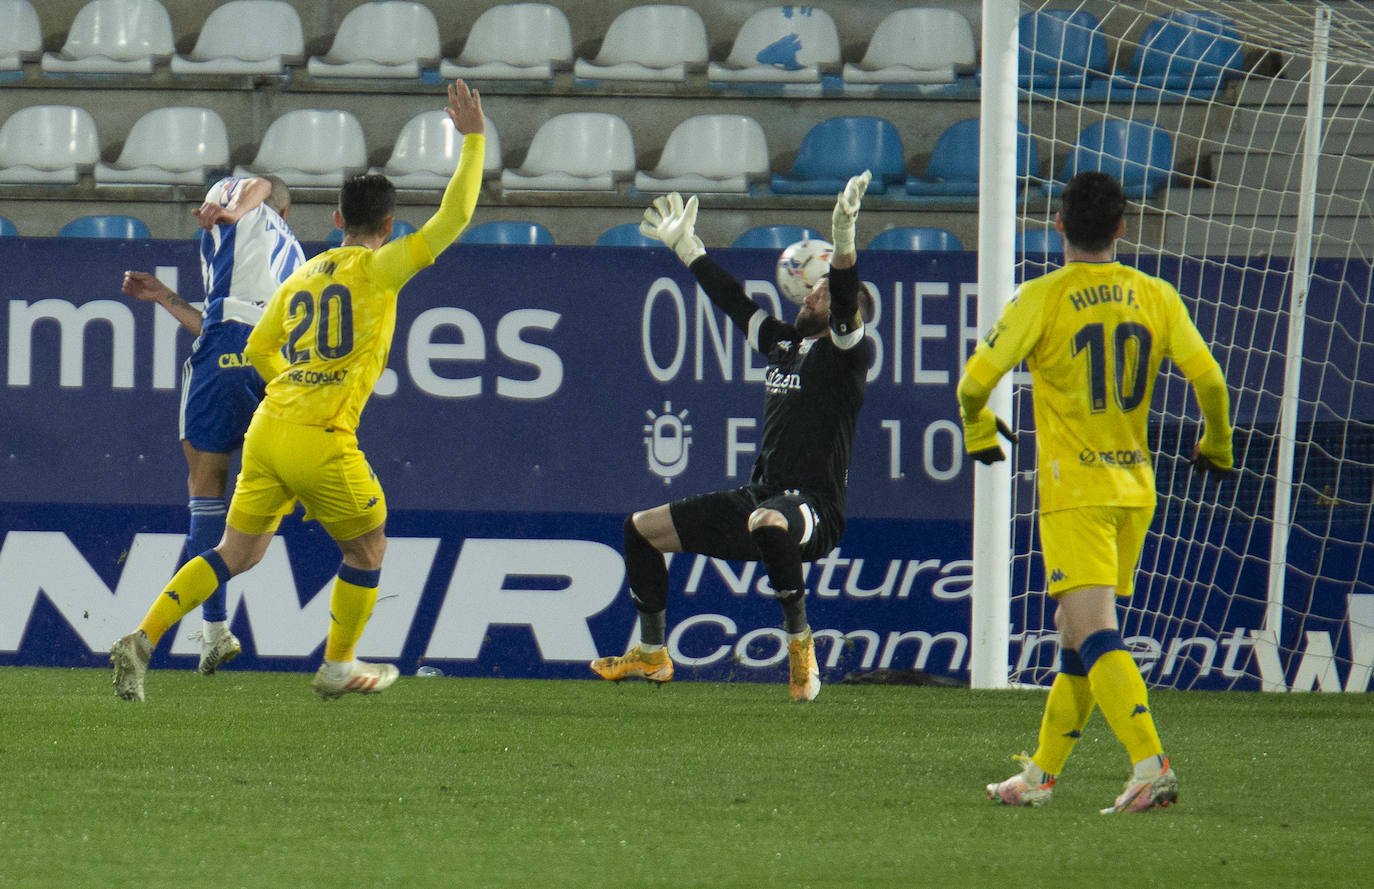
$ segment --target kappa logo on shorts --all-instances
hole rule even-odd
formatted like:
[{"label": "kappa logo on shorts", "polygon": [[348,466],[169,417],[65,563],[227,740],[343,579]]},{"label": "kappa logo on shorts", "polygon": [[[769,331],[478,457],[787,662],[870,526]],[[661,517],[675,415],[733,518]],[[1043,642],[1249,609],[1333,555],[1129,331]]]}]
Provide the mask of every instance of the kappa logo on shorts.
[{"label": "kappa logo on shorts", "polygon": [[1055,569],[1051,574],[1049,579],[1051,583],[1058,583],[1067,579],[1067,575],[1060,569]]},{"label": "kappa logo on shorts", "polygon": [[364,509],[369,509],[376,505],[379,501],[379,497],[373,496],[365,505]]}]

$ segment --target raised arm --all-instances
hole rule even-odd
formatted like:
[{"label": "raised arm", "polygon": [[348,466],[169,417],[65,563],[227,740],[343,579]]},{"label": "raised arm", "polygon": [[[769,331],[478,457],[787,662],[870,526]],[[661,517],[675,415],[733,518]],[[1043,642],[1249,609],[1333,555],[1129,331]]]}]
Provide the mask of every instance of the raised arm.
[{"label": "raised arm", "polygon": [[684,201],[681,194],[674,192],[655,199],[650,207],[645,210],[639,229],[646,236],[660,241],[674,251],[682,262],[690,269],[705,293],[746,335],[753,347],[758,348],[757,329],[769,316],[759,305],[750,300],[737,280],[707,256],[704,245],[694,230],[699,200],[695,195]]},{"label": "raised arm", "polygon": [[208,231],[216,225],[232,225],[253,209],[264,203],[269,197],[272,187],[267,179],[255,177],[246,179],[225,179],[216,184],[204,203],[192,212],[202,228]]},{"label": "raised arm", "polygon": [[855,241],[856,222],[862,198],[871,179],[871,173],[866,170],[861,174],[850,178],[842,192],[838,195],[832,214],[832,243],[834,248],[830,264],[831,270],[829,289],[830,299],[830,326],[835,336],[836,343],[843,348],[850,348],[862,339],[863,322],[859,302],[859,287],[863,286],[858,277]]},{"label": "raised arm", "polygon": [[446,110],[451,121],[463,138],[460,162],[444,193],[439,209],[421,228],[420,232],[432,255],[436,256],[454,242],[471,219],[475,209],[481,184],[481,176],[485,153],[485,124],[479,92],[470,89],[461,79],[448,86],[448,103]]}]

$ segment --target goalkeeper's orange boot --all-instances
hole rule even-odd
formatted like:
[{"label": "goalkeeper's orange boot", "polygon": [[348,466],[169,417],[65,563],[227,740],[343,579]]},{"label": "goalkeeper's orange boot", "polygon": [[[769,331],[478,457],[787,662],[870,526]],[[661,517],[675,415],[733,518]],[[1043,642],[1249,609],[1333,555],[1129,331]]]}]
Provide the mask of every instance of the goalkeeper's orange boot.
[{"label": "goalkeeper's orange boot", "polygon": [[813,638],[809,629],[799,638],[790,640],[788,644],[789,682],[791,697],[794,702],[807,702],[815,699],[819,692],[821,685]]},{"label": "goalkeeper's orange boot", "polygon": [[1003,781],[986,785],[987,798],[1007,805],[1040,807],[1049,804],[1056,777],[1048,775],[1034,763],[1027,754],[1023,753],[1012,757],[1025,765],[1022,772]]},{"label": "goalkeeper's orange boot", "polygon": [[644,653],[637,644],[622,656],[595,659],[590,664],[590,668],[602,678],[618,682],[628,678],[639,677],[658,684],[669,682],[673,678],[674,667],[665,647],[652,652]]},{"label": "goalkeeper's orange boot", "polygon": [[1164,757],[1158,772],[1139,777],[1135,776],[1128,780],[1122,794],[1118,796],[1113,805],[1101,810],[1102,814],[1141,812],[1157,807],[1166,807],[1177,802],[1179,783],[1176,773],[1172,770],[1168,758]]}]

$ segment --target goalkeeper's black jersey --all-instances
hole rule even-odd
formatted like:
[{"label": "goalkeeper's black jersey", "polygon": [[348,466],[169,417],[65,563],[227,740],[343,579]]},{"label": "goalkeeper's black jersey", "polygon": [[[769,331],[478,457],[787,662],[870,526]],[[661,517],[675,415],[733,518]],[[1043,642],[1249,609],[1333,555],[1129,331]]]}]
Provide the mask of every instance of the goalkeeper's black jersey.
[{"label": "goalkeeper's black jersey", "polygon": [[749,345],[768,357],[762,439],[750,481],[781,490],[795,490],[827,496],[843,514],[847,476],[858,414],[863,402],[868,370],[873,358],[873,346],[861,327],[856,330],[838,319],[850,319],[857,304],[858,270],[837,270],[831,273],[831,330],[825,335],[803,340],[793,325],[772,317],[746,296],[741,286],[707,256],[692,264],[692,271],[709,297],[745,332]]}]

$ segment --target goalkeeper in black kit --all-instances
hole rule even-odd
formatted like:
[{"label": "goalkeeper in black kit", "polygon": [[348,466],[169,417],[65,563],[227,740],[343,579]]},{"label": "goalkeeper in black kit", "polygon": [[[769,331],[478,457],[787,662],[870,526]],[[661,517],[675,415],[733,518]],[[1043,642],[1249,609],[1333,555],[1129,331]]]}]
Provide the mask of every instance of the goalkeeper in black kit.
[{"label": "goalkeeper in black kit", "polygon": [[748,298],[739,282],[711,259],[694,231],[698,202],[675,193],[657,199],[645,213],[639,230],[673,249],[713,302],[744,332],[748,344],[768,358],[764,415],[759,455],[747,486],[687,498],[631,514],[624,523],[625,561],[630,592],[639,613],[641,642],[623,655],[593,660],[590,668],[608,681],[636,677],[663,684],[673,677],[673,664],[665,647],[668,575],[664,553],[690,552],[728,560],[761,560],[781,606],[788,639],[789,682],[792,701],[813,701],[820,689],[819,671],[806,614],[802,565],[828,554],[842,537],[845,523],[845,490],[854,434],[874,349],[865,333],[864,315],[871,317],[872,300],[859,279],[854,239],[856,217],[871,174],[851,178],[835,204],[832,219],[833,250],[829,273],[815,284],[792,324],[775,318]]}]

